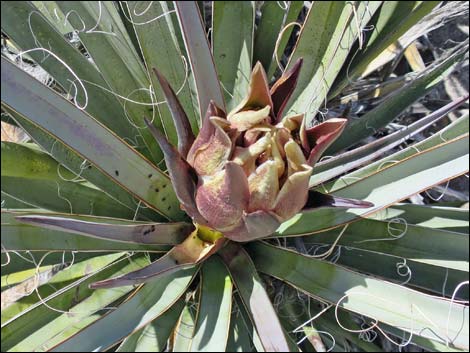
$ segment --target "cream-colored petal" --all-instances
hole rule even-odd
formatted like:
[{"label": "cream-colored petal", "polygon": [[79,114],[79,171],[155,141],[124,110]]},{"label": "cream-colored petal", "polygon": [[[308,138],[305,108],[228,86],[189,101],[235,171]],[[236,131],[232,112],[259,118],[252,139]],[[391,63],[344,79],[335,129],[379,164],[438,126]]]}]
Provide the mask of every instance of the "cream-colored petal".
[{"label": "cream-colored petal", "polygon": [[278,126],[281,126],[287,129],[291,132],[299,130],[303,120],[304,114],[296,114],[298,115],[289,116],[284,118]]},{"label": "cream-colored petal", "polygon": [[[269,105],[272,109],[273,105],[266,75],[265,71],[263,67],[260,62],[257,62],[252,72],[250,80],[249,91],[247,97],[236,106],[229,114],[230,116],[239,112],[245,110],[252,108],[262,108]],[[270,114],[273,118],[272,111],[271,110]]]},{"label": "cream-colored petal", "polygon": [[300,171],[304,169],[303,165],[307,163],[306,159],[299,145],[291,139],[284,146],[285,150],[288,167],[288,176],[290,176],[294,173]]},{"label": "cream-colored petal", "polygon": [[269,119],[269,115],[271,107],[266,105],[263,109],[255,110],[245,110],[228,117],[228,121],[229,120],[233,128],[235,128],[239,131],[245,131],[259,124],[264,122]]},{"label": "cream-colored petal", "polygon": [[277,142],[275,137],[273,137],[271,141],[271,156],[274,161],[276,164],[279,179],[284,173],[285,171],[285,162],[283,158],[283,151],[279,149],[279,146]]},{"label": "cream-colored petal", "polygon": [[286,220],[292,217],[300,211],[301,211],[308,199],[308,186],[310,177],[312,173],[312,169],[309,165],[305,164],[301,166],[301,170],[290,175],[284,183],[277,197],[275,204],[274,213],[279,216],[282,220]]},{"label": "cream-colored petal", "polygon": [[259,210],[271,210],[274,206],[275,201],[279,190],[279,183],[276,162],[269,160],[259,166],[253,174],[248,177],[248,182],[250,194],[250,199],[248,208],[248,212],[253,212]]},{"label": "cream-colored petal", "polygon": [[236,147],[236,148],[232,157],[232,161],[242,166],[253,163],[253,161],[257,159],[262,153],[268,149],[271,142],[271,134],[267,132],[267,134],[260,138],[253,144],[248,147]]},{"label": "cream-colored petal", "polygon": [[191,149],[188,155],[188,161],[196,171],[198,175],[212,175],[221,169],[228,160],[232,152],[232,140],[225,130],[229,128],[228,122],[226,120],[214,117],[210,117],[210,121],[214,128],[211,136],[207,140],[206,144],[200,144],[197,150]]}]

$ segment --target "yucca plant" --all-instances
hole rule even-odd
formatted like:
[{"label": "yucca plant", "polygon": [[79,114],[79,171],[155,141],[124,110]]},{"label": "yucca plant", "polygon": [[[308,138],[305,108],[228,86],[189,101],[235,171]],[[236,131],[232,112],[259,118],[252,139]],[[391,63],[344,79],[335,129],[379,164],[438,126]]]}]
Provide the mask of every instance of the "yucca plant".
[{"label": "yucca plant", "polygon": [[[395,350],[413,343],[428,350],[468,351],[468,209],[438,203],[431,206],[400,202],[468,172],[468,113],[430,135],[421,134],[468,100],[460,97],[391,133],[392,122],[467,59],[468,39],[426,67],[417,50],[414,41],[466,7],[465,2],[316,2],[304,6],[304,2],[7,2],[2,2],[2,120],[20,127],[32,138],[28,143],[2,142],[2,351],[309,351],[336,350],[380,351],[387,339]],[[391,76],[404,53],[413,71],[398,77]],[[41,70],[42,82],[26,73]]]}]

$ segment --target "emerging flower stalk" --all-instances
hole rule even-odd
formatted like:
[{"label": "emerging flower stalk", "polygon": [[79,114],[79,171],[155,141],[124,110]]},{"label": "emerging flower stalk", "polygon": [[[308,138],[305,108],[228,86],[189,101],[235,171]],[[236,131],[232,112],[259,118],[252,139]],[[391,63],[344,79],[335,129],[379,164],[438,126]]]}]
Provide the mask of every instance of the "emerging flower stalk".
[{"label": "emerging flower stalk", "polygon": [[164,153],[170,176],[182,206],[195,223],[215,229],[231,240],[243,242],[268,236],[274,232],[282,222],[292,217],[304,207],[308,198],[308,184],[314,164],[325,150],[344,130],[346,119],[331,119],[311,128],[306,128],[304,114],[283,117],[283,111],[295,87],[302,63],[300,58],[291,70],[285,74],[269,89],[265,71],[259,62],[252,72],[248,96],[228,114],[211,102],[203,121],[201,130],[196,138],[192,135],[187,118],[172,89],[163,77],[155,70],[175,120],[179,141],[178,150],[171,146],[160,132],[148,124]]}]

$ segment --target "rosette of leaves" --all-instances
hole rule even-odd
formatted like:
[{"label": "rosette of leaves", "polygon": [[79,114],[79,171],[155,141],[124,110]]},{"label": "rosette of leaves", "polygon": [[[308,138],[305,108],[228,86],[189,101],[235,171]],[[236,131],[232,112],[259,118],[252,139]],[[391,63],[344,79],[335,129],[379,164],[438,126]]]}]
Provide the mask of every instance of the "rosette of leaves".
[{"label": "rosette of leaves", "polygon": [[[398,42],[408,44],[435,25],[436,14],[445,10],[436,2],[315,2],[306,10],[301,2],[266,2],[260,7],[252,2],[215,2],[210,6],[212,23],[206,27],[208,3],[187,2],[2,2],[2,29],[7,43],[2,58],[2,118],[23,128],[32,140],[28,143],[2,142],[2,351],[162,351],[286,351],[336,349],[379,350],[378,341],[368,342],[359,338],[358,331],[371,331],[400,343],[401,339],[431,350],[468,350],[468,211],[456,207],[400,204],[409,197],[468,172],[468,116],[463,116],[435,134],[416,143],[411,139],[465,102],[467,97],[458,98],[405,127],[371,142],[366,138],[388,125],[418,99],[424,96],[464,59],[469,41],[460,44],[433,64],[392,80],[389,74],[401,54],[385,50]],[[52,77],[48,87],[22,70],[29,63],[39,66]],[[383,79],[374,87],[356,88],[372,74]],[[301,29],[287,42],[295,20]],[[356,110],[366,105],[366,113],[358,118]],[[405,140],[410,146],[398,150]]]}]

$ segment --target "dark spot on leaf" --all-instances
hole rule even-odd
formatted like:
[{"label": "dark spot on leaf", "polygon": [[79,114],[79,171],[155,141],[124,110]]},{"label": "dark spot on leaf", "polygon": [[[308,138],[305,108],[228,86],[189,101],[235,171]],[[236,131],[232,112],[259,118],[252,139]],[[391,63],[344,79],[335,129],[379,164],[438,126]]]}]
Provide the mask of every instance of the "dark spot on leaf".
[{"label": "dark spot on leaf", "polygon": [[92,167],[92,165],[90,165],[86,168],[91,169]]},{"label": "dark spot on leaf", "polygon": [[119,176],[119,171],[117,170],[115,170],[115,175],[118,176]]},{"label": "dark spot on leaf", "polygon": [[165,202],[166,201],[166,197],[163,197],[162,200],[162,202]]},{"label": "dark spot on leaf", "polygon": [[160,191],[159,188],[155,188],[155,192],[159,193],[158,192]]},{"label": "dark spot on leaf", "polygon": [[162,184],[162,188],[165,189],[167,185],[168,184],[164,184],[163,186]]},{"label": "dark spot on leaf", "polygon": [[154,232],[156,228],[155,227],[153,224],[151,227],[151,232]]},{"label": "dark spot on leaf", "polygon": [[222,58],[222,59],[226,57],[226,54],[222,54],[221,53],[220,58]]},{"label": "dark spot on leaf", "polygon": [[171,206],[168,206],[167,210],[169,211],[171,208]]},{"label": "dark spot on leaf", "polygon": [[179,264],[178,260],[175,260],[175,264],[178,265]]},{"label": "dark spot on leaf", "polygon": [[148,178],[151,178],[152,176],[152,174],[150,174],[149,173]]}]

